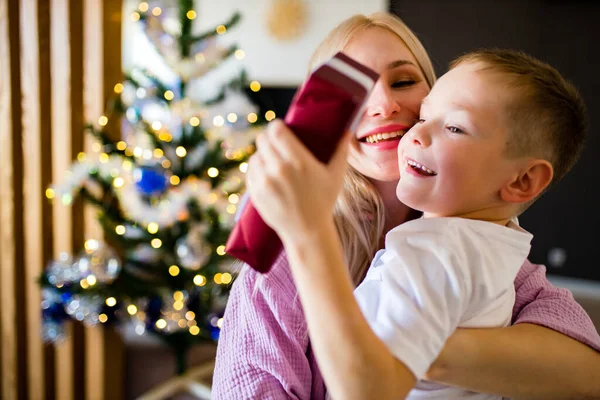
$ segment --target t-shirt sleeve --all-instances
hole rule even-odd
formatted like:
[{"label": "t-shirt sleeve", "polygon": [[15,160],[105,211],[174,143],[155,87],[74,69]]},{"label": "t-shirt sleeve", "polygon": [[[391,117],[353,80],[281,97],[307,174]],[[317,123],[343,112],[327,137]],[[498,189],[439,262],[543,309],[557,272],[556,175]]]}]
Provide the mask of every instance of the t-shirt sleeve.
[{"label": "t-shirt sleeve", "polygon": [[386,345],[396,358],[408,367],[417,379],[421,379],[439,354],[446,340],[456,328],[468,304],[471,290],[471,275],[467,267],[468,263],[461,256],[462,251],[455,243],[449,244],[444,235],[431,233],[424,237],[403,237],[396,240],[388,236],[386,243],[386,251],[380,259],[381,263],[370,271],[366,280],[355,290],[355,295],[365,317],[376,334]]},{"label": "t-shirt sleeve", "polygon": [[215,370],[213,380],[212,399],[310,399],[312,382],[311,363],[307,356],[308,342],[308,331],[287,261],[283,254],[268,274],[262,275],[246,266],[233,285],[225,312],[222,329],[218,344]]},{"label": "t-shirt sleeve", "polygon": [[600,352],[600,338],[590,318],[582,307],[578,304],[569,290],[555,287],[546,279],[546,268],[542,265],[533,264],[527,260],[522,267],[515,281],[516,298],[513,310],[513,324],[528,323],[546,327],[566,335],[591,347]]}]

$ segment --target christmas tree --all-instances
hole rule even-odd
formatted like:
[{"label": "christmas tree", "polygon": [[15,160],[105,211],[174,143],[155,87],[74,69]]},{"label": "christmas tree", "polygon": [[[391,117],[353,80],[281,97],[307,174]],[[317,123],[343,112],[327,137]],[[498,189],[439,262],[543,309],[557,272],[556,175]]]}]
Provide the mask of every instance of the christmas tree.
[{"label": "christmas tree", "polygon": [[[229,288],[234,277],[229,269],[232,261],[224,252],[224,245],[232,228],[244,183],[245,162],[254,149],[253,140],[265,119],[256,114],[257,108],[248,99],[245,91],[248,86],[244,72],[225,84],[213,98],[201,101],[193,97],[189,88],[196,80],[211,79],[206,75],[230,58],[243,58],[243,52],[234,46],[222,47],[217,38],[234,26],[241,17],[237,14],[214,29],[200,34],[194,33],[192,27],[196,14],[192,0],[177,0],[169,2],[142,3],[130,17],[141,24],[149,41],[178,78],[176,84],[165,83],[150,71],[138,67],[126,72],[124,81],[115,85],[113,98],[108,102],[105,115],[84,129],[95,138],[94,152],[80,153],[63,181],[47,190],[47,197],[68,206],[78,197],[95,206],[104,237],[88,239],[78,255],[65,254],[50,263],[41,277],[42,292],[43,338],[48,341],[61,340],[65,320],[81,321],[86,325],[109,324],[132,329],[139,335],[155,335],[171,345],[178,355],[180,372],[184,368],[182,358],[186,350],[195,343],[217,340]],[[121,140],[115,140],[108,127],[119,126]]]}]

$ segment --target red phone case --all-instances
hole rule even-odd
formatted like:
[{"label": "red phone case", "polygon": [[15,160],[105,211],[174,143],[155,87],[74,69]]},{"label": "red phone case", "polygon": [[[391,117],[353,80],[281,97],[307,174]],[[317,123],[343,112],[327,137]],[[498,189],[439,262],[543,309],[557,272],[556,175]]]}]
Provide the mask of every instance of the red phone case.
[{"label": "red phone case", "polygon": [[[348,129],[353,130],[362,115],[362,108],[379,76],[377,73],[340,52],[314,71],[295,94],[284,121],[308,149],[322,162],[328,162],[342,136]],[[268,272],[283,248],[281,241],[275,232],[262,219],[250,201],[247,201],[238,221],[230,235],[226,245],[226,253],[243,261],[259,272]]]}]

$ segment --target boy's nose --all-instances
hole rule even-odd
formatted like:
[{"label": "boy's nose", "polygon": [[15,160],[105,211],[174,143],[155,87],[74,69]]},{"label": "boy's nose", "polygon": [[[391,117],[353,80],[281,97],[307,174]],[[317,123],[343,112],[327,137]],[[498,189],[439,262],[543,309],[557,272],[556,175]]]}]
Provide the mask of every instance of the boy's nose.
[{"label": "boy's nose", "polygon": [[407,134],[412,142],[414,144],[418,146],[422,146],[426,147],[431,145],[431,136],[428,131],[429,127],[424,123],[418,123],[411,128]]}]

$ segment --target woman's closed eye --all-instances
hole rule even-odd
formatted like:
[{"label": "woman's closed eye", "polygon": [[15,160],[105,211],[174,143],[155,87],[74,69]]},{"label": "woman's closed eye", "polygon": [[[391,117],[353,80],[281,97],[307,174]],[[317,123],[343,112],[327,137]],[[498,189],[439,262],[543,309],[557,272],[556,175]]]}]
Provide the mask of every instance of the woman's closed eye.
[{"label": "woman's closed eye", "polygon": [[404,88],[412,86],[418,82],[414,79],[404,79],[402,80],[398,80],[393,82],[391,86],[393,88],[397,89]]}]

